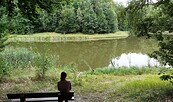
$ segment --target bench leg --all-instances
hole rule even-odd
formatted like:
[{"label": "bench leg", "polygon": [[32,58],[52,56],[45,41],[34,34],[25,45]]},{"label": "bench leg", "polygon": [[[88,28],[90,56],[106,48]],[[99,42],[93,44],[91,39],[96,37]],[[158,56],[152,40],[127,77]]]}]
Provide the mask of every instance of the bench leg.
[{"label": "bench leg", "polygon": [[[58,102],[62,102],[64,101],[60,99],[59,101],[58,99]],[[65,100],[65,102],[68,102],[68,100]]]},{"label": "bench leg", "polygon": [[20,102],[26,102],[25,98],[23,97],[21,97],[20,100]]}]

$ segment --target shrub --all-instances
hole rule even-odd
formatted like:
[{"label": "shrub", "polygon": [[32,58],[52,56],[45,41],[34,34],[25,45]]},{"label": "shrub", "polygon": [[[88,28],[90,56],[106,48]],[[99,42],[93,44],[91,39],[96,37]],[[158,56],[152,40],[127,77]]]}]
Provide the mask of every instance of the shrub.
[{"label": "shrub", "polygon": [[39,53],[38,56],[35,60],[36,72],[36,78],[39,79],[44,79],[47,71],[48,71],[49,68],[52,68],[56,66],[55,61],[56,61],[54,56],[49,56],[45,55],[41,56]]}]

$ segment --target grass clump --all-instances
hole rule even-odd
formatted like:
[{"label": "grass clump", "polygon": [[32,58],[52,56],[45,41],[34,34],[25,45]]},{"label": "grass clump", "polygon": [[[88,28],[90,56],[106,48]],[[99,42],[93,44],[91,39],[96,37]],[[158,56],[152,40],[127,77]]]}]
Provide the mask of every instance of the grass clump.
[{"label": "grass clump", "polygon": [[[14,68],[22,68],[22,69],[26,68],[37,67],[41,67],[45,66],[50,68],[52,67],[56,67],[55,65],[56,57],[54,56],[42,55],[39,53],[37,53],[30,51],[26,48],[19,48],[7,47],[4,51],[0,53],[1,57],[2,57],[3,61],[6,65],[11,67]],[[43,64],[45,65],[42,65]]]},{"label": "grass clump", "polygon": [[123,96],[125,98],[130,100],[134,102],[139,102],[137,101],[144,102],[156,102],[160,101],[158,102],[165,100],[167,101],[172,99],[173,93],[173,85],[171,85],[171,83],[163,81],[161,81],[158,77],[158,76],[154,75],[156,76],[151,75],[147,75],[144,79],[140,80],[134,80],[128,83],[119,89],[119,91]]},{"label": "grass clump", "polygon": [[20,70],[33,69],[36,73],[36,79],[44,79],[45,77],[46,71],[50,68],[55,68],[56,66],[56,61],[57,61],[55,56],[41,55],[40,53],[36,53],[28,50],[29,49],[23,48],[19,48],[7,47],[4,51],[0,53],[0,55],[1,59],[2,59],[0,63],[1,63],[0,68],[1,68],[0,75],[1,78],[0,81],[2,81],[4,76],[6,75],[10,75],[10,73],[16,69],[18,69],[18,72],[20,72]]},{"label": "grass clump", "polygon": [[25,48],[19,48],[7,47],[1,54],[2,57],[4,62],[7,64],[5,65],[15,68],[27,68],[31,67],[32,64],[34,59],[36,59],[37,55],[36,53],[30,51]]},{"label": "grass clump", "polygon": [[151,67],[153,68],[147,67],[141,67],[143,68],[133,67],[128,68],[126,67],[114,68],[110,68],[106,67],[104,68],[98,68],[93,71],[94,70],[90,71],[86,71],[87,74],[93,74],[97,75],[102,74],[106,74],[121,75],[135,75],[150,74],[155,74],[159,73],[159,71],[163,68],[159,68]]}]

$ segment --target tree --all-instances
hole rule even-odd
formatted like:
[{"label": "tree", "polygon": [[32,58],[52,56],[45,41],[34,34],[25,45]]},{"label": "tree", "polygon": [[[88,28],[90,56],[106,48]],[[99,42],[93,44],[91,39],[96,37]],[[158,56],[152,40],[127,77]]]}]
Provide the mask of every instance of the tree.
[{"label": "tree", "polygon": [[59,31],[60,32],[64,34],[67,33],[76,33],[74,32],[78,31],[79,27],[77,23],[77,20],[76,15],[74,11],[74,8],[72,7],[64,7],[64,8],[61,12],[61,18],[59,22],[59,29],[58,27]]},{"label": "tree", "polygon": [[116,7],[116,11],[118,23],[118,29],[121,31],[128,31],[128,25],[127,16],[126,7],[125,7],[121,4],[117,3],[115,5]]},{"label": "tree", "polygon": [[84,33],[90,33],[91,34],[96,33],[95,30],[97,27],[98,22],[97,21],[97,17],[95,11],[94,13],[92,2],[89,0],[87,0],[83,2],[83,5],[86,7],[82,10],[83,14],[83,18],[82,22],[83,26],[82,31]]},{"label": "tree", "polygon": [[92,34],[95,33],[108,33],[117,31],[118,27],[117,25],[118,25],[117,17],[116,15],[115,8],[113,8],[114,3],[110,1],[112,0],[84,0],[86,1],[80,0],[75,0],[73,4],[74,10],[76,14],[78,22],[78,23],[80,26],[79,32]]},{"label": "tree", "polygon": [[[128,16],[129,14],[128,19],[129,25],[131,25],[131,30],[134,34],[141,35],[141,36],[145,35],[149,36],[149,34],[147,33],[154,32],[154,33],[157,32],[159,30],[165,31],[163,30],[169,30],[173,29],[172,25],[169,24],[172,22],[172,16],[170,15],[173,15],[171,11],[173,6],[172,3],[173,1],[169,0],[158,0],[158,2],[154,3],[153,4],[152,0],[132,0],[129,4],[127,8]],[[144,32],[145,33],[140,33],[140,32]],[[143,26],[142,28],[140,27]],[[139,27],[141,28],[138,28]]]},{"label": "tree", "polygon": [[95,32],[98,33],[106,33],[106,29],[108,29],[107,25],[108,27],[108,20],[107,22],[106,17],[104,13],[103,7],[102,7],[104,3],[105,2],[102,1],[98,2],[94,2],[93,6],[94,4],[94,13],[95,11],[97,18],[97,23],[98,21],[97,26],[98,27]]},{"label": "tree", "polygon": [[0,5],[6,7],[7,14],[10,16],[12,16],[15,10],[15,8],[19,8],[19,9],[25,17],[27,17],[29,20],[34,21],[35,19],[35,17],[36,19],[38,15],[37,13],[37,9],[40,8],[45,10],[49,12],[51,12],[53,10],[53,6],[55,6],[60,9],[61,9],[62,5],[63,5],[67,3],[67,4],[72,1],[68,0],[0,0]]},{"label": "tree", "polygon": [[[173,24],[172,26],[173,18],[173,11],[172,13],[173,7],[173,1],[171,0],[157,0],[159,1],[155,3],[149,2],[145,0],[132,0],[129,5],[128,7],[128,11],[130,11],[129,16],[130,14],[130,23],[131,23],[133,28],[137,28],[136,30],[132,29],[134,31],[139,32],[139,34],[140,36],[149,35],[149,32],[150,33],[154,34],[159,42],[159,50],[152,53],[151,56],[157,59],[163,64],[168,64],[171,66],[173,66],[173,38],[171,37],[166,37],[162,36],[163,32],[166,31],[172,32],[173,30]],[[166,75],[162,75],[160,78],[163,80],[171,80],[173,77],[173,76],[168,74]],[[148,8],[151,7],[152,7],[152,12],[149,12]],[[141,13],[144,13],[145,17],[143,18],[141,15]],[[141,22],[140,20],[141,18]],[[140,16],[139,14],[140,13]]]}]

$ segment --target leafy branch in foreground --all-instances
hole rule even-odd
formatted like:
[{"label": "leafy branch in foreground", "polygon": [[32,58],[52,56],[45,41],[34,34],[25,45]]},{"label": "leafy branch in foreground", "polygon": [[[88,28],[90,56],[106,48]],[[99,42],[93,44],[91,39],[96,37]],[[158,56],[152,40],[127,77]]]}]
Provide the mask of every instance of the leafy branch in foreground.
[{"label": "leafy branch in foreground", "polygon": [[166,74],[165,76],[165,74],[159,77],[161,78],[159,79],[169,81],[173,84],[173,81],[171,80],[173,77],[173,75]]},{"label": "leafy branch in foreground", "polygon": [[[173,38],[169,37],[162,36],[162,33],[166,31],[169,31],[170,34],[173,30],[173,24],[172,26],[173,18],[173,11],[172,13],[173,7],[173,1],[171,0],[159,0],[155,3],[150,2],[153,0],[132,0],[131,2],[130,0],[128,7],[127,6],[127,11],[129,15],[129,24],[131,25],[131,29],[134,34],[138,36],[146,36],[150,37],[150,35],[156,35],[156,38],[159,42],[159,49],[158,51],[154,51],[151,55],[151,57],[153,57],[160,61],[163,65],[169,65],[171,68],[173,65]],[[160,78],[163,80],[170,80],[173,78],[172,75],[168,74],[163,74]]]}]

